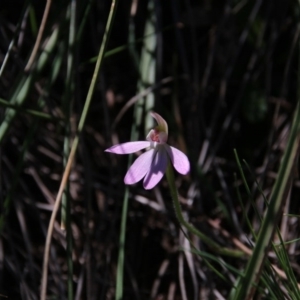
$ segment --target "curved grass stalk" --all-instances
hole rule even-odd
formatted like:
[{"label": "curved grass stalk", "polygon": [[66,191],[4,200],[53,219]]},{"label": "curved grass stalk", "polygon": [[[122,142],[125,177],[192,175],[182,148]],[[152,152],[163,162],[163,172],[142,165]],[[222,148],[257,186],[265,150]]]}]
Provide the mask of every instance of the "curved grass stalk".
[{"label": "curved grass stalk", "polygon": [[[27,110],[23,110],[27,113],[34,112],[30,115],[32,115],[39,118],[35,118],[33,123],[30,128],[26,136],[21,150],[19,154],[19,158],[15,168],[15,171],[13,177],[13,181],[11,186],[4,200],[3,212],[0,218],[0,234],[1,236],[4,227],[6,218],[8,214],[10,208],[14,193],[19,183],[20,177],[24,163],[25,156],[28,149],[32,144],[32,140],[38,128],[39,119],[44,117],[42,116],[45,115],[50,116],[45,119],[54,119],[62,121],[64,119],[59,119],[49,115],[37,111]],[[48,91],[50,90],[54,82],[56,81],[58,74],[57,70],[59,70],[62,63],[62,56],[59,52],[54,59],[52,65],[54,66],[51,71],[49,78],[49,81],[44,85],[46,86],[45,90]],[[42,110],[45,105],[45,101],[42,94],[38,101],[38,107]],[[0,99],[0,105],[2,100]],[[14,109],[18,109],[15,106]]]},{"label": "curved grass stalk", "polygon": [[52,0],[47,0],[43,16],[41,23],[36,41],[30,57],[27,64],[25,68],[25,72],[31,71],[30,70],[37,54],[42,38],[43,33],[45,28],[46,23],[49,13],[51,5]]},{"label": "curved grass stalk", "polygon": [[19,112],[28,114],[41,119],[56,121],[63,121],[63,119],[52,116],[49,114],[41,112],[36,110],[30,109],[24,109],[9,102],[1,98],[0,99],[0,106],[2,106],[13,109]]},{"label": "curved grass stalk", "polygon": [[[156,35],[152,35],[145,39],[139,66],[139,72],[141,77],[138,86],[139,92],[144,91],[145,86],[154,85],[155,83],[155,72],[156,62],[155,58],[156,40]],[[122,209],[121,224],[119,242],[119,247],[117,271],[116,284],[116,293],[115,300],[123,300],[124,267],[126,231],[126,227],[128,207],[129,188],[125,186],[125,190]],[[131,132],[131,140],[137,140],[138,136],[138,130],[141,125],[144,107],[148,111],[152,110],[154,106],[154,92],[150,92],[140,99],[135,103],[134,114],[134,121]],[[148,18],[145,27],[145,36],[149,31],[153,32],[155,25],[154,2],[149,0],[148,7]],[[132,45],[134,44],[135,39],[133,27],[130,28],[129,38]],[[153,125],[152,118],[145,121],[145,130],[146,130]],[[138,56],[133,47],[131,47],[130,50],[136,62]],[[132,155],[130,155],[128,162],[128,168],[132,162]]]},{"label": "curved grass stalk", "polygon": [[[274,232],[281,211],[281,207],[284,200],[285,192],[290,183],[290,177],[295,160],[299,143],[300,108],[299,101],[298,101],[286,149],[282,159],[275,184],[271,194],[268,208],[260,230],[255,248],[246,268],[245,274],[239,281],[236,288],[236,292],[232,298],[233,300],[250,299],[255,290],[255,286],[254,284],[259,278],[263,265],[264,260]],[[298,83],[300,88],[300,73]],[[297,96],[300,97],[300,90]]]},{"label": "curved grass stalk", "polygon": [[80,136],[84,127],[87,115],[95,89],[99,73],[103,60],[105,51],[113,23],[117,8],[118,0],[112,0],[109,14],[104,34],[103,39],[99,52],[93,75],[86,99],[85,103],[77,129],[77,133],[74,139],[65,169],[58,193],[56,199],[49,224],[48,229],[45,247],[43,264],[42,275],[40,300],[46,300],[47,283],[48,273],[48,268],[50,248],[55,219],[60,206],[62,195],[69,177],[71,169],[75,156],[79,142]]},{"label": "curved grass stalk", "polygon": [[[156,75],[156,55],[157,39],[156,35],[151,35],[152,32],[155,32],[155,27],[157,22],[154,1],[150,0],[148,3],[148,10],[147,14],[148,16],[147,21],[145,25],[144,36],[148,36],[145,38],[141,54],[140,65],[140,74],[141,76],[139,84],[139,92],[143,91],[147,87],[155,85]],[[154,93],[152,92],[145,96],[144,102],[146,115],[145,124],[145,134],[148,134],[149,129],[153,127],[153,118],[147,113],[154,109]]]},{"label": "curved grass stalk", "polygon": [[177,218],[181,225],[182,225],[191,233],[196,235],[197,236],[210,247],[215,251],[219,253],[224,255],[237,257],[244,256],[244,253],[240,251],[233,249],[224,248],[222,247],[196,228],[191,224],[185,220],[183,215],[178,197],[177,187],[176,189],[174,174],[172,165],[169,163],[167,168],[166,175],[171,195],[173,202],[176,215]]},{"label": "curved grass stalk", "polygon": [[[63,160],[64,166],[66,166],[69,154],[70,148],[70,116],[73,102],[75,82],[74,77],[75,41],[76,17],[76,0],[71,0],[67,12],[67,16],[70,22],[69,27],[68,53],[67,66],[67,71],[65,85],[65,92],[63,100],[63,110],[66,118],[65,123],[65,135],[64,139]],[[61,229],[66,231],[67,253],[68,277],[67,285],[68,297],[69,300],[73,300],[73,261],[72,257],[73,247],[72,239],[71,216],[71,208],[69,186],[69,181],[68,181],[64,192],[62,196],[61,216]]]},{"label": "curved grass stalk", "polygon": [[8,61],[11,56],[11,55],[13,52],[14,45],[16,44],[17,38],[20,33],[20,30],[22,22],[21,20],[27,17],[28,11],[29,10],[30,12],[30,6],[28,3],[28,1],[25,2],[20,14],[21,18],[17,24],[13,38],[9,44],[7,51],[2,63],[0,70],[0,78],[1,78],[3,74]]},{"label": "curved grass stalk", "polygon": [[[18,107],[22,106],[25,101],[34,81],[35,76],[42,71],[49,59],[57,43],[58,39],[59,31],[59,27],[56,27],[53,31],[43,51],[39,57],[36,68],[28,76],[24,75],[21,78],[15,90],[15,92],[12,96],[9,103]],[[13,120],[17,114],[17,110],[9,108],[5,111],[4,118],[0,126],[0,144],[2,143],[6,134],[10,127]]]}]

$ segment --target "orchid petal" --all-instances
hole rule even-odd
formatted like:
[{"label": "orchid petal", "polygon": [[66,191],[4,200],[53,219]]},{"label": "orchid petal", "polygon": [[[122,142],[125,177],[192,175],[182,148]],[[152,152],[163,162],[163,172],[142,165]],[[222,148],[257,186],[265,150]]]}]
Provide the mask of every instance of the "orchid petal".
[{"label": "orchid petal", "polygon": [[166,152],[164,147],[159,147],[155,154],[154,155],[151,166],[148,173],[147,174],[144,179],[143,185],[145,189],[152,189],[162,178],[166,170],[168,162],[168,156]]},{"label": "orchid petal", "polygon": [[139,181],[146,175],[149,170],[150,169],[153,157],[154,149],[151,149],[141,155],[136,159],[127,172],[124,179],[124,183],[127,184],[133,184]]},{"label": "orchid petal", "polygon": [[105,152],[109,152],[117,154],[128,154],[136,152],[145,148],[150,147],[151,143],[148,141],[138,141],[134,142],[129,142],[116,145],[113,146],[105,150]]},{"label": "orchid petal", "polygon": [[190,170],[190,165],[189,161],[187,157],[184,153],[177,149],[166,144],[164,146],[167,151],[169,155],[173,165],[177,172],[183,175],[186,175]]}]

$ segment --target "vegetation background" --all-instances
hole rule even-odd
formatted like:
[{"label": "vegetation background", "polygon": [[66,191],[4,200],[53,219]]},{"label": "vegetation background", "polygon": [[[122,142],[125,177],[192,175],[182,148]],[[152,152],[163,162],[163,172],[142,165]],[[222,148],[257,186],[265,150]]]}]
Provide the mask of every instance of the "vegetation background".
[{"label": "vegetation background", "polygon": [[[73,0],[43,1],[0,0],[0,151],[1,160],[0,193],[1,212],[0,225],[0,297],[11,299],[40,299],[42,279],[47,271],[47,299],[242,299],[237,297],[241,278],[247,275],[247,265],[268,207],[267,202],[275,186],[281,158],[289,155],[291,165],[277,207],[272,219],[273,229],[279,226],[273,241],[282,247],[271,247],[251,294],[247,295],[248,299],[300,299],[297,283],[300,279],[299,256],[299,186],[297,155],[290,155],[286,151],[299,96],[299,1],[228,0],[122,1]],[[151,191],[144,190],[141,183],[126,188],[123,181],[131,157],[110,155],[103,150],[114,144],[131,140],[143,140],[153,124],[149,117],[149,111],[155,111],[165,118],[169,125],[169,143],[188,154],[192,170],[188,176],[175,176],[184,217],[220,247],[215,249],[188,231],[177,221],[166,179]],[[50,219],[61,183],[66,184],[60,211],[51,224]],[[46,235],[52,225],[53,230],[48,262],[44,259],[47,252]],[[63,180],[69,156],[72,163],[68,182]],[[232,249],[232,255],[221,253],[223,248]],[[124,255],[124,278],[122,278],[122,255]],[[76,156],[69,152],[73,144]],[[121,230],[126,233],[123,244]],[[294,144],[299,143],[297,135],[293,140]],[[234,250],[242,252],[237,257]]]}]

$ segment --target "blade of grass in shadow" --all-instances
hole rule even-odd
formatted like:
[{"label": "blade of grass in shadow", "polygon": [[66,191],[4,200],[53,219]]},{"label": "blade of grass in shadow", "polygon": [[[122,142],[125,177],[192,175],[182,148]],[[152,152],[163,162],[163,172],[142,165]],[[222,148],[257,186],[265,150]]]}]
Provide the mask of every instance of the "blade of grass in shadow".
[{"label": "blade of grass in shadow", "polygon": [[[124,280],[124,272],[125,252],[126,230],[127,217],[128,211],[129,191],[129,187],[125,185],[125,189],[123,201],[121,217],[121,222],[119,240],[118,262],[117,264],[116,287],[116,291],[115,300],[123,300]],[[137,102],[134,108],[134,119],[133,124],[131,130],[131,140],[138,140],[139,130],[142,120],[142,112],[143,104],[144,100],[142,99]],[[132,154],[130,154],[128,159],[128,163],[127,170],[131,166],[133,158]]]},{"label": "blade of grass in shadow", "polygon": [[[128,49],[129,49],[138,44],[143,43],[144,39],[157,34],[157,31],[154,31],[143,37],[138,39],[134,39],[134,41],[129,40],[126,44],[122,45],[107,51],[106,52],[104,57],[106,58],[110,56],[115,55],[119,53]],[[177,25],[174,25],[173,24],[163,28],[160,32],[161,33],[167,32],[168,31],[172,29]],[[97,57],[93,57],[86,62],[87,63],[93,63],[96,61]],[[128,30],[133,30],[134,28],[134,26],[130,29]],[[138,58],[137,63],[139,60]],[[129,25],[132,26],[132,24]]]},{"label": "blade of grass in shadow", "polygon": [[[74,67],[75,45],[76,19],[76,0],[71,0],[67,12],[67,18],[69,21],[69,32],[68,47],[67,68],[65,86],[65,90],[63,100],[63,110],[65,117],[65,134],[64,138],[63,161],[64,167],[66,167],[67,161],[69,155],[70,149],[70,127],[71,129],[70,120],[71,111],[74,95],[74,89],[75,85],[74,78]],[[66,184],[65,190],[62,196],[61,217],[61,229],[66,231],[67,253],[68,277],[67,285],[68,297],[69,300],[73,300],[73,263],[72,254],[73,250],[72,239],[71,216],[71,209],[69,185],[69,179]]]},{"label": "blade of grass in shadow", "polygon": [[[238,187],[236,187],[236,191],[238,199],[240,203],[243,214],[243,216],[246,221],[248,227],[251,232],[252,236],[256,239],[256,235],[251,225],[251,223],[248,217],[248,214],[246,212],[245,205],[244,207],[243,201],[241,196],[240,191]],[[235,182],[237,182],[237,179],[235,174]]]},{"label": "blade of grass in shadow", "polygon": [[[119,241],[118,262],[117,266],[116,283],[116,295],[115,300],[119,300],[123,299],[123,291],[124,265],[125,249],[126,229],[127,217],[128,207],[129,189],[126,185],[123,201],[121,219],[121,223]],[[130,155],[128,161],[128,168],[132,162],[132,155]],[[131,136],[135,136],[135,130],[133,125],[132,127]]]},{"label": "blade of grass in shadow", "polygon": [[283,156],[275,183],[270,197],[269,206],[258,235],[258,239],[251,258],[250,259],[246,268],[244,276],[239,283],[233,299],[237,300],[244,299],[249,299],[255,290],[255,288],[251,289],[253,283],[258,280],[267,250],[274,232],[278,218],[280,215],[280,209],[283,202],[286,189],[289,184],[289,180],[296,155],[299,142],[300,107],[298,101],[286,149]]},{"label": "blade of grass in shadow", "polygon": [[1,78],[5,69],[7,63],[10,57],[13,52],[13,48],[17,40],[20,33],[20,29],[22,21],[23,18],[27,18],[26,17],[28,10],[30,11],[30,8],[28,4],[29,1],[26,1],[20,13],[21,18],[20,19],[16,26],[14,35],[10,43],[9,44],[8,49],[3,60],[0,70],[0,78]]},{"label": "blade of grass in shadow", "polygon": [[[282,268],[285,273],[287,278],[287,282],[292,284],[294,288],[293,293],[296,293],[296,298],[300,299],[300,294],[299,285],[296,279],[292,268],[290,264],[288,254],[285,245],[296,242],[299,239],[296,239],[286,242],[283,239],[279,228],[276,225],[276,233],[279,239],[279,244],[276,244],[272,242],[272,247],[277,257],[280,264],[281,264]],[[259,184],[255,178],[255,182],[258,190],[262,196],[264,200],[264,202],[266,206],[266,207],[270,206]],[[262,218],[255,207],[254,203],[252,203],[252,204],[255,209],[256,214],[258,218],[262,221]],[[244,161],[244,162],[254,178],[256,177],[252,174],[250,167],[246,161]],[[278,252],[278,248],[279,246],[279,250]]]},{"label": "blade of grass in shadow", "polygon": [[280,232],[278,232],[278,236],[280,240],[280,245],[278,246],[273,245],[273,248],[279,261],[279,262],[287,277],[287,280],[285,285],[286,287],[289,291],[289,295],[290,295],[292,299],[300,299],[300,292],[299,288],[298,283],[293,270],[291,266],[288,254],[283,240],[282,239]]},{"label": "blade of grass in shadow", "polygon": [[186,228],[191,233],[197,236],[210,247],[216,252],[221,254],[235,257],[239,257],[244,256],[244,253],[238,250],[222,247],[212,239],[199,230],[187,221],[185,219],[182,212],[180,203],[178,197],[178,193],[176,187],[173,168],[169,162],[166,172],[166,175],[168,183],[170,189],[170,193],[172,198],[175,212],[178,220],[180,224]]},{"label": "blade of grass in shadow", "polygon": [[264,269],[262,272],[261,279],[262,287],[261,284],[258,288],[261,295],[261,297],[264,293],[268,300],[269,299],[277,300],[278,299],[287,299],[284,294],[281,288],[280,287],[278,280],[275,275],[273,270],[269,262],[268,261],[265,265]]},{"label": "blade of grass in shadow", "polygon": [[34,6],[31,4],[29,7],[29,16],[30,28],[33,35],[34,36],[36,36],[38,33],[38,23],[35,12]]},{"label": "blade of grass in shadow", "polygon": [[[125,185],[125,190],[123,200],[120,229],[118,257],[116,279],[116,285],[115,300],[121,300],[123,297],[123,291],[124,287],[123,285],[124,271],[125,249],[126,233],[127,215],[128,211],[129,191],[129,187]],[[131,129],[131,133],[130,140],[137,140],[138,136],[138,129],[141,123],[141,116],[143,104],[143,101],[138,101],[134,108],[134,120]],[[132,26],[129,29],[129,39],[134,39],[134,32]],[[133,158],[131,153],[128,159],[128,163],[127,168],[129,168],[131,164]],[[131,53],[136,51],[130,47]],[[137,53],[134,53],[134,57],[136,57]]]},{"label": "blade of grass in shadow", "polygon": [[[38,120],[36,119],[26,137],[16,166],[12,184],[3,202],[3,213],[0,218],[0,236],[2,233],[2,231],[5,224],[5,219],[9,211],[11,204],[12,199],[15,191],[19,182],[19,178],[21,174],[24,161],[25,154],[28,148],[31,144],[31,140],[35,133],[37,128]],[[49,90],[55,80],[56,80],[61,63],[61,61],[54,58],[52,66],[54,67],[50,73],[49,82],[46,86],[45,90]],[[54,118],[47,114],[42,113],[38,111],[28,110],[23,110],[27,113],[39,118],[52,119]],[[15,113],[9,113],[14,110],[18,111],[18,106],[5,101],[6,100],[1,99],[2,104],[4,104],[9,107],[13,105],[13,109],[6,112],[10,117],[14,117]],[[26,82],[25,77],[23,77],[16,88],[15,95],[22,91],[21,84]],[[46,62],[48,56],[41,55],[39,63],[40,63],[40,71],[42,70],[43,66]],[[51,51],[56,43],[52,40],[46,46],[44,50],[47,51]],[[45,105],[44,99],[41,97],[38,101],[38,106],[42,109]],[[11,119],[7,119],[7,115],[5,115],[5,120],[11,123]],[[54,32],[54,40],[57,38],[57,32]],[[10,127],[8,126],[5,130],[6,130]],[[55,73],[54,69],[57,71]]]},{"label": "blade of grass in shadow", "polygon": [[300,238],[297,238],[292,240],[286,241],[284,241],[284,245],[287,245],[298,242],[300,241]]},{"label": "blade of grass in shadow", "polygon": [[[231,285],[232,285],[232,281],[230,281],[226,275],[229,272],[233,273],[233,275],[237,275],[241,277],[242,275],[241,271],[231,265],[225,261],[220,257],[197,249],[189,237],[185,232],[183,229],[181,229],[184,235],[189,242],[191,247],[190,249],[183,248],[179,249],[185,251],[191,251],[189,252],[194,253],[199,256],[200,256],[203,261],[208,268],[213,272],[221,279],[225,282]],[[219,266],[216,266],[212,264],[216,262]],[[220,270],[220,266],[223,269],[224,270]],[[224,273],[225,270],[225,275]]]},{"label": "blade of grass in shadow", "polygon": [[7,217],[10,210],[11,204],[13,197],[18,185],[20,176],[23,169],[24,161],[27,151],[30,146],[36,132],[37,127],[38,123],[36,122],[35,122],[27,133],[19,155],[18,160],[16,164],[13,176],[13,180],[9,190],[6,197],[5,198],[3,204],[3,210],[0,216],[0,236],[2,236],[2,234],[5,224],[6,217]]},{"label": "blade of grass in shadow", "polygon": [[[35,118],[34,122],[30,127],[30,129],[25,137],[23,146],[20,152],[19,159],[16,165],[15,172],[13,176],[14,179],[10,188],[7,195],[4,200],[3,214],[1,214],[0,219],[0,236],[1,236],[3,228],[5,224],[5,219],[9,211],[11,203],[14,193],[16,190],[19,182],[19,178],[21,174],[25,155],[27,151],[28,147],[30,147],[32,138],[36,135],[36,129],[38,128],[39,118]],[[53,84],[56,80],[59,73],[58,71],[62,63],[62,56],[59,52],[54,59],[52,65],[53,67],[50,72],[49,77],[49,81],[45,83],[45,91],[49,91]],[[37,102],[38,106],[41,110],[45,107],[46,103],[42,95]]]},{"label": "blade of grass in shadow", "polygon": [[[138,84],[138,91],[140,92],[150,85],[155,85],[155,59],[156,39],[156,35],[149,35],[144,41],[139,68],[140,80]],[[116,295],[115,299],[119,300],[123,299],[124,281],[124,263],[125,251],[126,229],[129,189],[126,185],[124,195],[122,211],[121,224],[119,242],[119,247],[117,271],[116,284]],[[154,105],[154,93],[149,93],[147,96],[137,101],[134,110],[134,121],[131,132],[131,140],[137,140],[140,126],[142,123],[142,119],[144,108],[148,111],[153,109]],[[154,4],[152,0],[148,1],[148,17],[145,26],[145,36],[150,32],[154,32],[155,24]],[[134,64],[138,65],[138,56],[133,47],[129,47]],[[133,44],[135,40],[133,23],[131,23],[129,34],[129,41]],[[150,120],[147,116],[145,123],[145,130],[146,130],[153,126],[152,119]],[[132,155],[129,155],[128,169],[132,162]]]},{"label": "blade of grass in shadow", "polygon": [[[144,39],[144,43],[142,48],[140,66],[141,81],[140,82],[139,92],[144,89],[155,85],[156,65],[156,55],[157,35],[151,35],[152,32],[155,32],[156,24],[156,15],[154,2],[153,0],[149,0],[148,5],[148,11],[147,15],[148,17],[145,25],[144,36],[148,37]],[[145,105],[145,110],[146,114],[145,119],[145,135],[148,133],[149,129],[153,127],[153,119],[148,112],[154,109],[154,92],[151,92],[146,96],[144,101]]]},{"label": "blade of grass in shadow", "polygon": [[[90,1],[86,1],[86,5],[84,11],[80,24],[78,25],[78,29],[75,31],[77,31],[76,36],[76,42],[77,42],[81,41],[84,31],[85,26],[89,18],[88,19],[92,6],[92,4],[94,0],[88,0]],[[94,63],[97,61],[97,57],[95,57],[93,63]],[[77,9],[80,10],[80,8]]]},{"label": "blade of grass in shadow", "polygon": [[[251,203],[252,207],[254,210],[256,216],[260,222],[262,222],[262,218],[259,213],[256,206],[254,199],[247,181],[237,152],[235,148],[234,150],[234,154],[240,173],[248,198]],[[246,209],[241,198],[241,197],[238,187],[237,189],[237,193],[240,204],[241,205],[243,214],[253,238],[256,242],[257,239],[257,235],[252,226],[247,214]],[[264,197],[263,191],[259,188],[259,184],[257,183],[258,188],[262,196]],[[237,178],[236,181],[237,183]]]},{"label": "blade of grass in shadow", "polygon": [[216,263],[222,267],[227,268],[225,269],[229,270],[235,274],[233,275],[242,275],[241,271],[231,265],[223,260],[220,260],[219,257],[213,255],[207,252],[199,250],[194,247],[190,250],[190,251],[200,256],[203,258],[208,267],[220,278],[229,283],[228,278],[227,278],[221,273],[219,269],[213,266],[212,265],[209,261],[215,262]]},{"label": "blade of grass in shadow", "polygon": [[95,89],[100,69],[102,65],[105,51],[112,27],[117,8],[118,0],[114,0],[111,2],[111,6],[103,37],[93,75],[87,95],[84,106],[77,129],[77,133],[74,139],[65,169],[63,175],[58,193],[56,199],[49,224],[48,229],[45,247],[43,264],[41,285],[41,289],[40,300],[46,300],[47,285],[48,269],[49,256],[51,241],[55,219],[61,202],[61,198],[67,182],[79,143],[80,135],[84,127],[86,119],[90,106],[91,102]]},{"label": "blade of grass in shadow", "polygon": [[[296,280],[292,269],[289,263],[288,255],[284,246],[285,244],[281,236],[280,230],[276,226],[276,232],[280,240],[280,244],[281,250],[285,252],[285,256],[280,256],[277,249],[277,245],[272,242],[272,247],[280,263],[285,274],[286,274],[287,282],[292,282],[297,294],[298,290],[298,284]],[[266,289],[272,294],[277,288],[277,298],[273,299],[283,299],[284,297],[276,279],[274,278],[272,270],[272,266],[267,257],[266,260],[265,267],[262,271],[261,281],[265,284]],[[238,167],[249,198],[250,200],[256,216],[262,224],[263,218],[259,213],[256,207],[253,197],[251,193],[243,170],[236,150],[234,152]],[[255,178],[254,174],[252,174],[250,166],[244,161],[256,184],[259,192],[263,198],[265,203],[266,207],[269,207],[269,204],[259,184]],[[248,226],[255,240],[257,240],[256,235],[251,225],[242,202],[239,192],[239,190],[237,190],[241,205],[243,211],[248,224]],[[282,285],[286,285],[283,283],[286,281],[282,281]]]},{"label": "blade of grass in shadow", "polygon": [[53,120],[61,121],[64,119],[57,118],[49,114],[38,111],[31,109],[24,109],[9,102],[1,98],[0,99],[0,106],[13,109],[17,111],[17,112],[26,113],[26,114],[34,116],[38,118],[50,120],[55,121]]},{"label": "blade of grass in shadow", "polygon": [[32,51],[26,66],[25,69],[26,72],[30,71],[31,68],[33,64],[42,40],[42,38],[45,27],[48,17],[52,1],[53,0],[47,0],[44,12],[41,23],[33,50]]},{"label": "blade of grass in shadow", "polygon": [[[15,91],[10,100],[10,104],[17,106],[21,106],[24,102],[33,84],[35,76],[42,71],[49,59],[57,43],[59,32],[59,27],[56,27],[53,31],[43,50],[43,51],[39,57],[36,67],[31,73],[27,75],[25,74],[22,76],[15,89]],[[3,141],[5,136],[11,125],[13,120],[17,114],[17,111],[9,108],[5,111],[4,118],[0,126],[0,145]]]}]

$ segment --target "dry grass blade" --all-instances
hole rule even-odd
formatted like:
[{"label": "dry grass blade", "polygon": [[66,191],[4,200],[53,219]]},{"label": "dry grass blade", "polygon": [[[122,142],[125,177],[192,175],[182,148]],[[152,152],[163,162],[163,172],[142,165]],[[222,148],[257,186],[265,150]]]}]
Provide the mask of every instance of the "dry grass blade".
[{"label": "dry grass blade", "polygon": [[41,22],[35,44],[29,59],[26,66],[24,70],[25,72],[29,72],[35,59],[42,40],[42,38],[45,27],[49,13],[52,1],[53,0],[47,0],[46,3],[46,4],[43,17]]},{"label": "dry grass blade", "polygon": [[55,220],[58,210],[60,206],[61,199],[69,177],[79,142],[79,138],[85,124],[86,119],[97,80],[104,55],[104,53],[113,23],[112,23],[114,16],[116,12],[117,2],[113,0],[111,4],[111,8],[104,34],[103,40],[100,48],[98,58],[95,66],[94,75],[90,85],[85,104],[79,123],[76,136],[73,142],[69,156],[67,161],[62,179],[53,210],[49,224],[47,236],[45,246],[45,251],[44,256],[42,277],[41,286],[41,300],[45,300],[47,291],[47,273],[49,261],[49,256],[51,241]]}]

